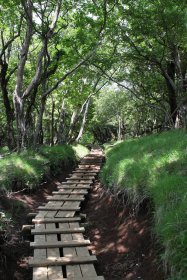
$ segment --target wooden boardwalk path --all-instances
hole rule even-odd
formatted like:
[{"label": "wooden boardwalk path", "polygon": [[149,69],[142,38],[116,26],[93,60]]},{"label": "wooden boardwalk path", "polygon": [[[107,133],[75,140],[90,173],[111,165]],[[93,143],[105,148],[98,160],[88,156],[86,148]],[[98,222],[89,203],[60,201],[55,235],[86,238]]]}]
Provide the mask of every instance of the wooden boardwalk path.
[{"label": "wooden boardwalk path", "polygon": [[48,198],[48,203],[44,206],[40,206],[38,209],[38,213],[34,219],[32,220],[35,225],[33,230],[31,232],[34,236],[34,242],[30,242],[30,246],[34,248],[34,256],[29,262],[29,266],[33,267],[33,280],[59,280],[63,279],[72,280],[104,280],[103,276],[97,276],[94,265],[96,258],[94,255],[90,255],[90,253],[86,246],[90,244],[90,241],[85,239],[83,235],[85,229],[80,224],[81,219],[79,213],[81,204],[88,192],[99,170],[102,163],[102,152],[98,150],[92,150],[89,155],[83,158],[78,167],[67,181],[58,186],[58,191],[54,191],[52,196]]}]

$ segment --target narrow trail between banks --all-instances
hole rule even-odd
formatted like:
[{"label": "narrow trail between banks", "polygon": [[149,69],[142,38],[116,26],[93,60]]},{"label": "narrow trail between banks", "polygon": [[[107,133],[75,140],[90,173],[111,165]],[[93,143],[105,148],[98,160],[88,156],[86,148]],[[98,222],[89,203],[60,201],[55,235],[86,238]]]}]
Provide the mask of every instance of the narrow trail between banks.
[{"label": "narrow trail between banks", "polygon": [[[30,244],[34,249],[34,259],[29,258],[33,255],[33,249],[29,247],[30,234],[25,240],[19,230],[12,237],[14,256],[9,256],[5,258],[4,262],[0,262],[0,279],[5,280],[26,280],[79,279],[131,280],[164,280],[164,276],[161,265],[158,261],[158,254],[155,241],[151,235],[151,217],[146,213],[142,214],[137,217],[131,215],[130,210],[104,190],[96,175],[100,168],[96,167],[93,171],[93,158],[88,156],[84,158],[79,166],[67,180],[65,184],[60,182],[65,180],[54,180],[43,188],[41,193],[29,196],[29,195],[20,194],[14,197],[26,203],[34,211],[39,211],[37,215],[33,220],[35,227],[32,231],[34,238]],[[96,160],[94,164],[100,166],[102,160]],[[32,269],[27,267],[28,261],[33,268],[33,277],[32,274]],[[69,221],[74,218],[80,220],[74,221]],[[41,205],[48,200],[48,204]],[[64,243],[62,244],[58,247],[59,243]],[[78,209],[80,204],[81,209]]]}]

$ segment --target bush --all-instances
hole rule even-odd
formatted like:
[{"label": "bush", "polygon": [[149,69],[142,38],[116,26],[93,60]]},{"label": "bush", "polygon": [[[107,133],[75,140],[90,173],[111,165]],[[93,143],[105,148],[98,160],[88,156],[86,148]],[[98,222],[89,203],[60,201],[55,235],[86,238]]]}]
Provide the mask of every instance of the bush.
[{"label": "bush", "polygon": [[128,140],[109,148],[107,154],[107,160],[102,172],[101,178],[104,184],[112,188],[123,190],[130,200],[138,207],[144,199],[149,199],[153,201],[154,207],[155,232],[159,237],[165,249],[165,253],[162,257],[166,265],[170,267],[171,275],[171,279],[179,280],[187,279],[187,166],[187,136],[184,131],[176,130],[133,140]]}]

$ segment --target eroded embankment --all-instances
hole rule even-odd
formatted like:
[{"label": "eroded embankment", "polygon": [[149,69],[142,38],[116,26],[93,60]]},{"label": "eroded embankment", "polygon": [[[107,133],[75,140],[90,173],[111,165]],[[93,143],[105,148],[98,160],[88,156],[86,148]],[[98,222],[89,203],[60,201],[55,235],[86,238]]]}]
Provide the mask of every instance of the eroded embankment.
[{"label": "eroded embankment", "polygon": [[84,213],[86,214],[87,230],[87,234],[91,241],[90,250],[97,255],[98,261],[99,261],[97,265],[98,272],[104,276],[106,280],[120,280],[124,279],[133,280],[137,279],[142,280],[164,280],[164,275],[161,264],[158,257],[159,249],[158,245],[151,234],[151,216],[144,212],[136,216],[131,214],[128,208],[118,201],[112,196],[106,193],[99,182],[96,182],[90,194],[84,209]]}]

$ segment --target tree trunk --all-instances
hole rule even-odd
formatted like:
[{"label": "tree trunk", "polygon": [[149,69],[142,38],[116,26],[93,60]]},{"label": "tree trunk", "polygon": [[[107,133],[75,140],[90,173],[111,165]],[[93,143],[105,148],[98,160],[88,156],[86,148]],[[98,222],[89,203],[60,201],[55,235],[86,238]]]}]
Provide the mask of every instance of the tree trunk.
[{"label": "tree trunk", "polygon": [[88,111],[90,100],[89,98],[86,104],[84,113],[83,117],[82,122],[79,133],[76,139],[76,143],[77,141],[78,143],[81,138],[83,134],[85,125],[86,123],[86,119]]},{"label": "tree trunk", "polygon": [[52,104],[51,119],[51,141],[50,142],[52,143],[50,143],[53,147],[54,143],[54,118],[55,104],[53,97],[52,98]]},{"label": "tree trunk", "polygon": [[174,125],[175,125],[178,113],[177,106],[177,94],[175,84],[175,64],[173,62],[169,62],[167,66],[167,73],[170,79],[169,80],[167,76],[166,78],[166,82],[168,90],[168,94],[170,110],[172,120]]},{"label": "tree trunk", "polygon": [[7,85],[7,81],[6,78],[8,66],[6,62],[4,64],[2,60],[0,62],[1,69],[0,76],[1,91],[2,90],[3,101],[5,108],[6,118],[7,122],[6,126],[7,132],[7,138],[8,148],[11,150],[15,148],[15,139],[13,127],[14,116],[13,109],[12,109],[8,95]]},{"label": "tree trunk", "polygon": [[45,110],[46,98],[42,97],[41,100],[40,108],[39,110],[39,114],[36,127],[34,138],[34,146],[35,148],[38,144],[42,144],[43,143],[40,143],[44,141],[41,141],[41,137],[43,140],[43,115]]},{"label": "tree trunk", "polygon": [[27,25],[26,32],[23,45],[22,46],[20,54],[20,60],[18,66],[16,81],[16,84],[14,92],[13,97],[15,111],[17,130],[17,150],[19,151],[24,148],[25,144],[25,137],[26,132],[24,114],[24,104],[23,93],[23,89],[24,71],[28,53],[30,44],[32,37],[33,33],[32,22],[32,10],[33,4],[31,0],[28,0],[27,3],[24,3],[26,11],[26,15]]},{"label": "tree trunk", "polygon": [[71,142],[73,137],[73,133],[75,129],[77,123],[79,119],[79,115],[77,109],[75,109],[72,114],[71,118],[70,125],[68,133],[68,137],[67,138],[69,144]]},{"label": "tree trunk", "polygon": [[65,140],[65,123],[64,125],[65,119],[65,99],[63,99],[61,108],[60,117],[59,125],[58,130],[57,140],[58,144],[63,144]]},{"label": "tree trunk", "polygon": [[121,117],[122,116],[118,115],[118,133],[117,131],[118,136],[118,140],[121,140],[122,138],[122,132],[121,134],[122,126],[122,122]]}]

